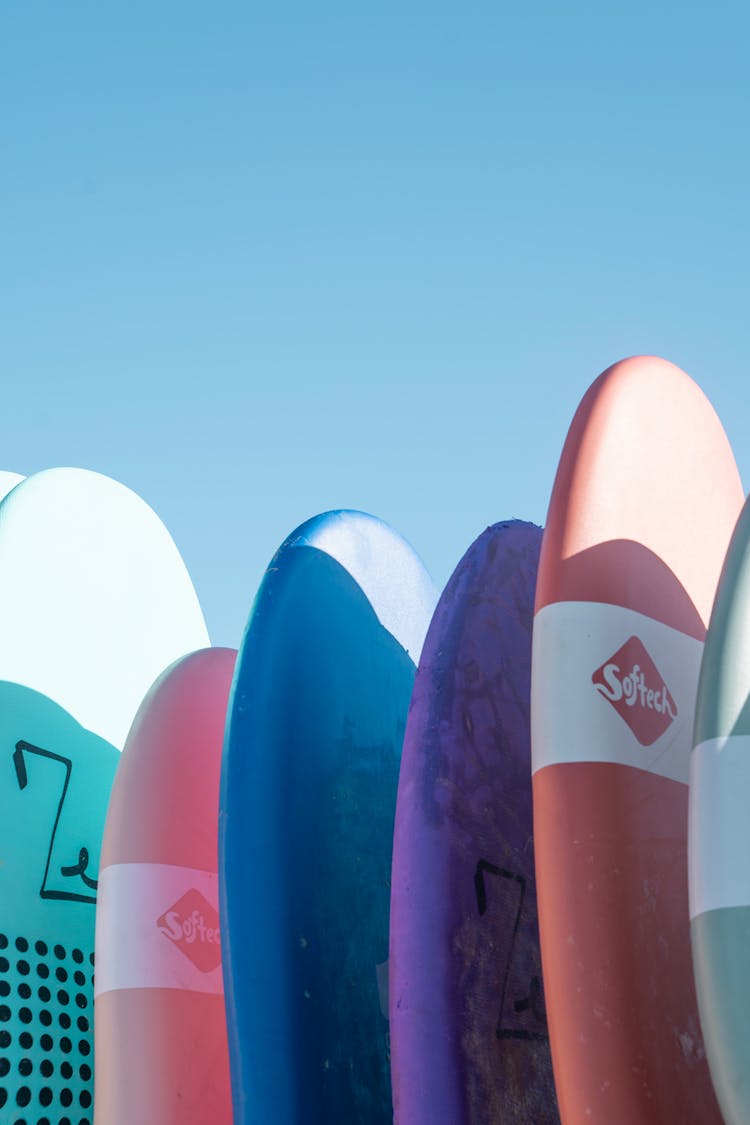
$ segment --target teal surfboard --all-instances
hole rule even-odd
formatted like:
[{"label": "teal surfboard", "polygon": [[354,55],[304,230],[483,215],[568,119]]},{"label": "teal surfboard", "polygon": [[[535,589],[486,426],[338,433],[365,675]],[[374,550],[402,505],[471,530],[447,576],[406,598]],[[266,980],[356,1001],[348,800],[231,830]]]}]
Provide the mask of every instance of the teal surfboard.
[{"label": "teal surfboard", "polygon": [[697,700],[693,749],[691,760],[689,819],[689,879],[692,951],[701,1022],[714,1087],[727,1125],[746,1125],[750,1120],[750,509],[747,503],[740,516],[724,565],[704,649]]},{"label": "teal surfboard", "polygon": [[0,847],[3,863],[0,874],[0,1115],[2,1122],[32,1121],[90,1121],[92,1112],[93,950],[93,921],[98,875],[98,849],[102,834],[107,799],[119,755],[114,746],[87,730],[47,696],[12,682],[0,681]]},{"label": "teal surfboard", "polygon": [[94,927],[100,845],[110,788],[128,728],[143,695],[164,666],[206,640],[205,626],[188,574],[167,531],[146,503],[115,481],[83,470],[59,469],[36,474],[13,487],[0,504],[0,1121],[5,1125],[89,1125],[93,1117],[93,1017]]},{"label": "teal surfboard", "polygon": [[276,1125],[380,1125],[392,1121],[387,994],[388,925],[393,826],[402,742],[416,665],[435,601],[435,590],[417,557],[400,536],[374,517],[348,511],[328,513],[304,524],[282,546],[270,564],[253,607],[241,647],[229,708],[220,797],[220,884],[222,940],[235,1123],[272,1122]]}]

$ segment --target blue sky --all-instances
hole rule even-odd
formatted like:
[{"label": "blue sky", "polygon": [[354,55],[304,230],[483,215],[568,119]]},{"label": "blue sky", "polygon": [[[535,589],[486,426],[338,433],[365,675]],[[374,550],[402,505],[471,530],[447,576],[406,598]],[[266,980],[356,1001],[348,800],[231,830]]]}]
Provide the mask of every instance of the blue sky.
[{"label": "blue sky", "polygon": [[543,522],[561,444],[578,401],[597,372],[628,353],[657,352],[684,367],[703,386],[726,425],[746,483],[750,426],[747,207],[749,102],[745,55],[750,19],[741,3],[542,3],[319,0],[318,4],[29,3],[4,4],[0,17],[0,359],[3,391],[1,468],[27,473],[56,464],[82,465],[120,478],[152,504],[170,529],[195,580],[214,642],[237,644],[265,565],[286,533],[309,516],[330,507],[360,507],[388,520],[412,542],[441,586],[472,539],[490,522],[514,516]]}]

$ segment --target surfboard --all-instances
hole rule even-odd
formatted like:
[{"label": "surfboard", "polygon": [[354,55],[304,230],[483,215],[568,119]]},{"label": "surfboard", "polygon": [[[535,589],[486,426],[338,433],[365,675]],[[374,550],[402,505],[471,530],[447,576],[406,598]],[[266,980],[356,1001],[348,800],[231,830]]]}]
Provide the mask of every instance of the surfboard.
[{"label": "surfboard", "polygon": [[379,519],[354,511],[337,511],[314,518],[294,532],[273,558],[260,588],[241,645],[228,716],[220,795],[220,904],[234,1114],[237,1124],[266,1121],[279,1125],[328,1125],[332,1121],[373,1125],[391,1120],[387,985],[389,893],[393,827],[401,747],[416,663],[435,602],[433,587],[420,561],[405,541]]},{"label": "surfboard", "polygon": [[544,981],[555,1078],[562,1121],[608,1125],[702,1125],[722,1121],[710,1081],[700,1030],[690,954],[687,875],[688,772],[697,681],[705,632],[725,552],[744,497],[738,473],[723,427],[697,384],[672,364],[654,357],[635,357],[612,366],[590,387],[571,424],[554,484],[540,558],[533,639],[532,698],[532,752],[536,868]]},{"label": "surfboard", "polygon": [[489,527],[466,552],[442,594],[427,635],[414,686],[404,742],[395,827],[391,902],[390,1011],[395,1122],[405,1125],[491,1125],[496,1122],[542,1125],[558,1121],[543,997],[534,872],[529,714],[532,622],[541,528],[512,520]]},{"label": "surfboard", "polygon": [[218,908],[218,793],[227,702],[237,653],[232,649],[205,649],[181,659],[165,671],[145,698],[131,729],[114,780],[102,845],[96,929],[96,1104],[95,1123],[109,1125],[231,1125],[232,1116]]},{"label": "surfboard", "polygon": [[704,650],[698,690],[690,782],[689,827],[689,881],[692,951],[701,1022],[714,1086],[727,1125],[739,1125],[750,1120],[750,901],[748,805],[750,798],[750,505],[746,503],[732,539],[719,585]]},{"label": "surfboard", "polygon": [[99,852],[107,802],[119,752],[141,699],[161,669],[186,651],[206,644],[205,626],[193,587],[171,538],[153,511],[129,489],[98,474],[76,469],[52,469],[33,475],[12,488],[0,505],[0,1120],[84,1123],[91,1121],[93,1088],[92,983]]}]

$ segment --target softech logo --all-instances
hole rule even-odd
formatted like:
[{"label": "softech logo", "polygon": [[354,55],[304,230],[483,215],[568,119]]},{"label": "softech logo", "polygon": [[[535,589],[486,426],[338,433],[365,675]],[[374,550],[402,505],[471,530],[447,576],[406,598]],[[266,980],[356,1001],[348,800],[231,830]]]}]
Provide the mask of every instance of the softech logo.
[{"label": "softech logo", "polygon": [[196,889],[191,889],[157,920],[157,927],[162,934],[182,951],[200,972],[207,973],[216,968],[221,962],[219,915],[214,907]]},{"label": "softech logo", "polygon": [[667,686],[642,642],[635,634],[606,662],[592,674],[592,681],[599,693],[609,702],[628,725],[641,746],[650,746],[665,732],[677,716],[677,705]]}]

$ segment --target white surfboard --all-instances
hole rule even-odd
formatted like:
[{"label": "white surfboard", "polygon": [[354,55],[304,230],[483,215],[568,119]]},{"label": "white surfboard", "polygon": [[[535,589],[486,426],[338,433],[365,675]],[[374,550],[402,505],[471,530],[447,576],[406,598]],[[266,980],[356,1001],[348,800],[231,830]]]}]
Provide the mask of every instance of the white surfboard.
[{"label": "white surfboard", "polygon": [[135,713],[154,680],[175,659],[210,642],[196,594],[180,554],[160,519],[139,496],[113,479],[82,469],[58,468],[36,473],[11,490],[0,505],[0,680],[9,680],[43,693],[65,709],[84,726],[121,750]]}]

